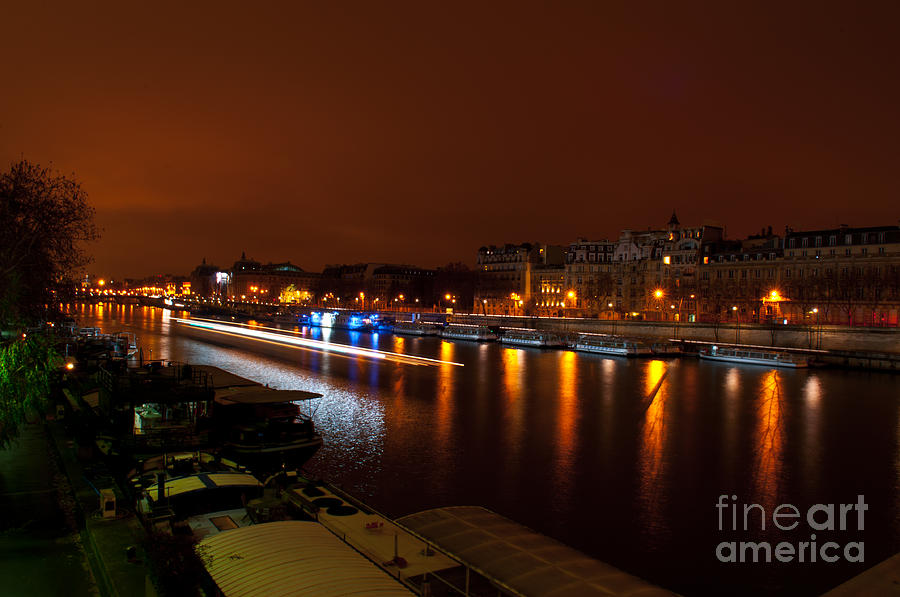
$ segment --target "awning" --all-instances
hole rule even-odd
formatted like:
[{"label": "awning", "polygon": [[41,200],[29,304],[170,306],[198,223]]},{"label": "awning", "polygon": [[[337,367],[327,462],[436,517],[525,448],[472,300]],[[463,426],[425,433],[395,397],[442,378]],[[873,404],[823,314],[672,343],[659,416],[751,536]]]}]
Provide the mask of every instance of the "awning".
[{"label": "awning", "polygon": [[255,387],[232,387],[215,390],[215,398],[216,402],[223,405],[240,404],[268,404],[310,400],[320,398],[322,394],[297,390],[278,390],[257,386]]},{"label": "awning", "polygon": [[433,543],[436,547],[514,595],[549,597],[577,597],[597,595],[613,595],[651,597],[669,596],[673,594],[604,563],[489,510],[479,507],[448,507],[424,511],[397,519],[398,523]]},{"label": "awning", "polygon": [[271,597],[275,595],[314,595],[318,597],[343,596],[409,597],[412,593],[402,585],[318,523],[301,521],[283,521],[250,526],[226,531],[202,540],[196,548],[213,580],[226,597]]}]

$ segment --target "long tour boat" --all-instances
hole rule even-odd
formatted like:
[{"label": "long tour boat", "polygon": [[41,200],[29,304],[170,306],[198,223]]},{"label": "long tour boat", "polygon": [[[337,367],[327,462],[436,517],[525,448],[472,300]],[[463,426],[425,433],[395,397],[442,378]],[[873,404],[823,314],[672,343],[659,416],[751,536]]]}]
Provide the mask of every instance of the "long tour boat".
[{"label": "long tour boat", "polygon": [[708,350],[699,350],[699,357],[703,359],[732,362],[755,365],[795,368],[804,368],[809,367],[809,358],[804,356],[781,351],[756,349],[721,348],[714,345]]},{"label": "long tour boat", "polygon": [[497,341],[500,335],[493,329],[487,326],[482,326],[462,324],[449,324],[441,333],[442,338],[463,340],[482,341]]},{"label": "long tour boat", "polygon": [[554,333],[535,330],[506,330],[501,334],[500,341],[504,343],[516,345],[545,348],[556,347],[564,347],[567,345],[565,340],[559,335]]},{"label": "long tour boat", "polygon": [[581,334],[573,347],[579,351],[608,355],[628,357],[649,356],[653,354],[649,346],[638,340],[610,337],[599,336],[588,334]]},{"label": "long tour boat", "polygon": [[395,322],[393,326],[393,333],[405,335],[424,336],[437,336],[441,334],[443,326],[437,323],[425,322]]}]

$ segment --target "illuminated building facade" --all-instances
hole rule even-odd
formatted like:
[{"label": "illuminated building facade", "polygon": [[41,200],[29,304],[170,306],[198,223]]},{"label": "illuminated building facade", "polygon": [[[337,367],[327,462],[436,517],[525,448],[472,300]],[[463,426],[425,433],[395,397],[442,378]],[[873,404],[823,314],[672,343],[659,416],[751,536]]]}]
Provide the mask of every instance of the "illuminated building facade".
[{"label": "illuminated building facade", "polygon": [[569,246],[566,252],[565,281],[564,287],[566,298],[570,292],[574,295],[569,301],[570,313],[574,312],[580,316],[596,317],[601,315],[609,319],[617,309],[621,310],[621,297],[616,296],[614,281],[616,268],[614,259],[617,243],[606,240],[590,240],[579,238]]},{"label": "illuminated building facade", "polygon": [[541,288],[540,282],[533,283],[532,276],[536,271],[541,270],[543,276],[554,275],[553,270],[561,268],[564,276],[565,253],[562,247],[538,243],[524,243],[519,245],[509,244],[501,246],[486,246],[479,249],[477,257],[477,268],[478,272],[473,306],[475,311],[487,314],[514,315],[532,315],[535,310],[534,297],[538,295],[535,290]]},{"label": "illuminated building facade", "polygon": [[316,273],[308,272],[290,262],[261,264],[243,255],[234,265],[227,279],[228,298],[232,300],[253,302],[301,304],[311,304],[315,299],[315,294],[321,275]]}]

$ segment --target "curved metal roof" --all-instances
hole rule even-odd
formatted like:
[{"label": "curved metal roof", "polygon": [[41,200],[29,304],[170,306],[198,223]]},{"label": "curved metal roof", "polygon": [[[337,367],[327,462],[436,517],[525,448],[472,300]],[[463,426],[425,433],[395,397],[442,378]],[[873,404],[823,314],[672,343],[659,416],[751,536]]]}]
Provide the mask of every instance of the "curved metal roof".
[{"label": "curved metal roof", "polygon": [[672,596],[672,593],[637,578],[482,507],[459,506],[429,510],[402,517],[397,522],[433,543],[436,547],[497,584],[513,595],[550,597],[578,597],[596,595],[621,595],[647,597]]},{"label": "curved metal roof", "polygon": [[408,597],[412,594],[407,588],[339,539],[318,523],[301,521],[283,521],[250,526],[223,532],[202,540],[196,548],[210,575],[226,597],[272,597],[284,595],[347,596]]}]

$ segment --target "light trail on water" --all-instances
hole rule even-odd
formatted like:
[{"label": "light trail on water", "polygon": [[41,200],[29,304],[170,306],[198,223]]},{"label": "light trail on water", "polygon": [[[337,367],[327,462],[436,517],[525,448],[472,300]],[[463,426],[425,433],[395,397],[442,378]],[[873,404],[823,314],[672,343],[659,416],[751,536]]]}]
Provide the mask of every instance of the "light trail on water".
[{"label": "light trail on water", "polygon": [[361,348],[349,345],[322,341],[299,337],[296,332],[266,327],[251,327],[246,324],[234,323],[224,323],[216,320],[174,318],[175,322],[192,327],[223,334],[300,349],[322,352],[336,353],[342,356],[367,358],[421,366],[430,366],[449,365],[463,367],[461,363],[372,349]]}]

